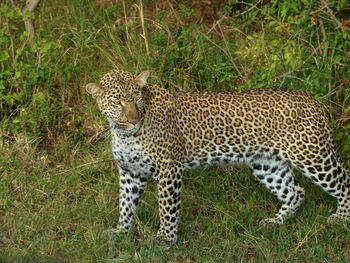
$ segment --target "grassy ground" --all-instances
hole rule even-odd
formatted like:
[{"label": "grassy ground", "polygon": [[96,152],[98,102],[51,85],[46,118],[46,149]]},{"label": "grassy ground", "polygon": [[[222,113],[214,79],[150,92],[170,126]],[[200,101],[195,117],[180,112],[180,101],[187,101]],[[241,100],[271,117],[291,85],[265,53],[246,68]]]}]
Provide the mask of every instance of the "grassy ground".
[{"label": "grassy ground", "polygon": [[[118,216],[118,182],[115,165],[111,160],[106,122],[83,89],[87,82],[96,82],[108,70],[117,66],[135,73],[146,69],[151,70],[152,82],[162,84],[173,90],[228,90],[270,87],[306,90],[324,103],[331,116],[338,147],[344,161],[350,165],[350,92],[348,4],[344,1],[300,1],[233,1],[230,5],[218,0],[209,5],[197,0],[191,6],[185,1],[133,1],[120,1],[114,6],[106,8],[87,0],[63,1],[41,1],[32,18],[35,30],[34,46],[23,45],[26,37],[22,14],[14,9],[10,1],[1,2],[0,29],[0,227],[0,262],[109,262],[108,247],[103,231],[116,225]],[[327,217],[336,210],[336,201],[298,173],[297,178],[307,193],[304,204],[296,215],[283,226],[262,227],[257,223],[262,219],[273,216],[279,208],[279,202],[253,178],[245,167],[217,167],[189,171],[185,175],[178,245],[166,250],[154,243],[152,235],[156,233],[159,220],[155,184],[150,180],[142,199],[133,233],[120,239],[114,247],[117,262],[346,262],[350,260],[350,224],[329,226],[325,224]],[[25,1],[12,1],[22,10]]]}]

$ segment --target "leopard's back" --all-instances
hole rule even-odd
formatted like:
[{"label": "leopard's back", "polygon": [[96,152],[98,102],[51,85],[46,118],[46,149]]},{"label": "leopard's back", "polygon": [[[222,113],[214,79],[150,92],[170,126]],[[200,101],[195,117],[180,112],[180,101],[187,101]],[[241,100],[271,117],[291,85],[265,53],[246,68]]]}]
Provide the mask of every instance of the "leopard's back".
[{"label": "leopard's back", "polygon": [[311,148],[316,152],[329,136],[330,132],[327,115],[321,105],[311,96],[303,92],[272,89],[259,89],[250,91],[232,92],[175,93],[177,108],[177,118],[186,142],[186,148],[185,167],[237,162],[248,162],[257,156],[273,155],[290,160],[296,160],[300,151],[305,147]]}]

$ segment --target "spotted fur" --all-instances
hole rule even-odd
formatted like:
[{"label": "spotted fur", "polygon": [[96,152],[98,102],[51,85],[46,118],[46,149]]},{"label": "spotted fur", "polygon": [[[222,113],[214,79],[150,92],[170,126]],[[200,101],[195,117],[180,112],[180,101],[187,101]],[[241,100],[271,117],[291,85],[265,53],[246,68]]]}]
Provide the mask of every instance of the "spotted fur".
[{"label": "spotted fur", "polygon": [[105,75],[99,84],[89,83],[86,90],[96,98],[100,111],[107,116],[111,129],[112,139],[112,151],[118,167],[120,186],[120,213],[118,227],[111,232],[129,231],[133,224],[135,212],[149,175],[157,182],[160,220],[159,237],[170,243],[176,243],[179,217],[182,176],[185,169],[206,165],[217,165],[225,163],[246,163],[254,176],[282,202],[281,208],[273,218],[265,219],[262,223],[276,223],[281,224],[301,206],[305,191],[298,185],[291,168],[296,167],[306,176],[338,200],[337,212],[329,217],[328,222],[340,220],[348,220],[350,213],[350,181],[349,174],[336,153],[327,115],[320,104],[311,96],[299,91],[272,89],[258,89],[246,91],[226,92],[170,92],[160,86],[147,84],[148,72],[135,75],[122,70],[113,70]]}]

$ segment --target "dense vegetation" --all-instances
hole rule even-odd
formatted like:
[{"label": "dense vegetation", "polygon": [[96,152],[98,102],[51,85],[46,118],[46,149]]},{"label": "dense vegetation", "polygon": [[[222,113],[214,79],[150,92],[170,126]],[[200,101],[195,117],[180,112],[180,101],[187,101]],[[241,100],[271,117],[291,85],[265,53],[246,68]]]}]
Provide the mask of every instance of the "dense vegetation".
[{"label": "dense vegetation", "polygon": [[[347,0],[295,1],[282,0],[226,1],[183,1],[147,0],[143,1],[83,0],[41,1],[34,12],[25,11],[25,0],[1,1],[0,10],[0,255],[0,262],[103,262],[109,259],[107,242],[102,230],[115,226],[118,216],[118,183],[115,166],[111,159],[106,121],[99,113],[95,103],[85,94],[84,85],[89,82],[97,82],[105,72],[117,66],[135,73],[147,69],[151,71],[151,81],[165,86],[172,90],[238,90],[269,87],[306,90],[321,101],[330,114],[338,147],[344,161],[350,165],[350,6]],[[296,176],[308,193],[305,202],[298,214],[281,227],[261,228],[258,221],[272,215],[278,210],[279,202],[242,167],[220,167],[187,172],[184,179],[183,201],[178,245],[166,251],[153,242],[152,235],[157,229],[158,217],[154,183],[150,181],[142,200],[133,234],[120,240],[114,248],[116,262],[235,262],[261,262],[298,261],[347,262],[350,257],[350,225],[327,226],[325,220],[336,208],[336,201],[301,176]],[[32,18],[35,31],[33,43],[28,42],[25,23]]]}]

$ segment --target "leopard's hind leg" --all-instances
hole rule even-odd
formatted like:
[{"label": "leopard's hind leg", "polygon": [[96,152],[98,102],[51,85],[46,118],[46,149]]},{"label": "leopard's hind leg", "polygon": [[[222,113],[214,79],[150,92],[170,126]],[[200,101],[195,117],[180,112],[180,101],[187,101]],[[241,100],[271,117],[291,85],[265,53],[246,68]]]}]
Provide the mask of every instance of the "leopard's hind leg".
[{"label": "leopard's hind leg", "polygon": [[298,210],[302,202],[304,195],[304,189],[299,186],[293,174],[290,164],[276,156],[272,156],[271,158],[256,158],[250,162],[249,166],[254,176],[268,189],[282,202],[282,206],[276,215],[272,218],[265,219],[261,222],[262,224],[271,223],[276,223],[281,224]]},{"label": "leopard's hind leg", "polygon": [[324,191],[337,198],[338,204],[336,213],[329,216],[327,223],[333,223],[341,220],[345,221],[349,221],[350,215],[350,175],[348,171],[332,149],[328,151],[324,149],[324,157],[322,158],[320,157],[307,163],[300,165],[300,169],[304,174],[304,175],[313,180],[313,182],[323,188]]}]

